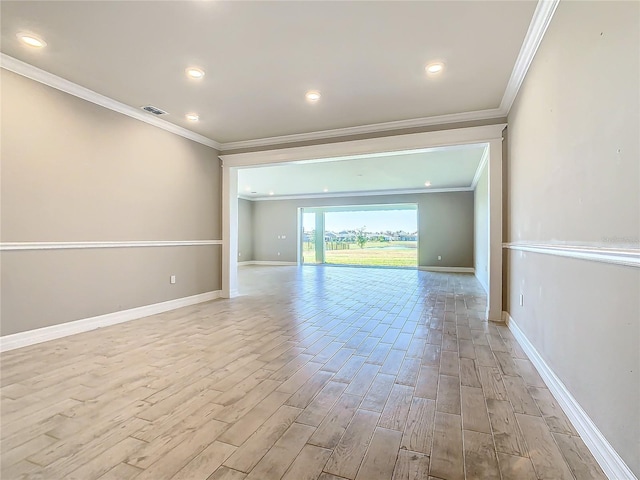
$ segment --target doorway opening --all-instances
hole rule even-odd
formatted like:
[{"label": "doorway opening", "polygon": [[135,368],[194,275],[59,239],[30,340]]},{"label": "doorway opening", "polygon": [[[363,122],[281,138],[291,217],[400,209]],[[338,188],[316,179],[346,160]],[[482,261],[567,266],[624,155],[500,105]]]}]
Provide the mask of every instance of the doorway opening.
[{"label": "doorway opening", "polygon": [[317,264],[411,268],[416,268],[418,264],[418,208],[416,204],[391,204],[387,205],[363,205],[328,207],[307,207],[299,209],[300,249],[300,264]]}]

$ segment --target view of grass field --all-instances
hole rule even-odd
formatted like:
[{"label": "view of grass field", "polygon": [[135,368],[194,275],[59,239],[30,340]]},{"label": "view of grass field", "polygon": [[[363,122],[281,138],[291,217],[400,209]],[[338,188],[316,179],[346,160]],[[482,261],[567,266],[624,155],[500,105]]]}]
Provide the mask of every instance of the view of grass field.
[{"label": "view of grass field", "polygon": [[[417,250],[417,241],[389,241],[387,242],[367,242],[362,249],[355,243],[348,244],[348,249],[330,249],[331,247],[325,249],[325,264],[349,265],[389,266],[406,267],[414,267],[418,265]],[[312,264],[316,263],[315,252],[314,246],[312,242],[305,242],[303,250],[304,264]]]},{"label": "view of grass field", "polygon": [[[418,243],[417,206],[412,204],[398,204],[396,205],[379,205],[361,206],[361,210],[351,207],[322,207],[309,211],[303,209],[302,220],[302,255],[304,264],[313,264],[320,263],[336,265],[385,266],[392,267],[418,267]],[[316,243],[324,241],[324,250],[316,259]]]}]

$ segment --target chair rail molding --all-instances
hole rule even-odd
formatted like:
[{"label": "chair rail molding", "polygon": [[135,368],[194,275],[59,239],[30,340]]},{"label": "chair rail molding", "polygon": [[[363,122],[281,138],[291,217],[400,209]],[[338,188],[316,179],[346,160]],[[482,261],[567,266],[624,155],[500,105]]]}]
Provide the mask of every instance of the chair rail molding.
[{"label": "chair rail molding", "polygon": [[640,268],[640,248],[614,247],[601,244],[580,244],[546,243],[512,242],[510,243],[503,243],[503,248],[512,250],[565,257],[583,260],[593,261],[626,266],[631,267]]},{"label": "chair rail molding", "polygon": [[173,241],[106,241],[102,242],[98,241],[80,242],[6,242],[0,243],[0,251],[46,250],[71,249],[90,249],[115,248],[163,247],[192,246],[215,245],[221,245],[223,240],[175,240]]}]

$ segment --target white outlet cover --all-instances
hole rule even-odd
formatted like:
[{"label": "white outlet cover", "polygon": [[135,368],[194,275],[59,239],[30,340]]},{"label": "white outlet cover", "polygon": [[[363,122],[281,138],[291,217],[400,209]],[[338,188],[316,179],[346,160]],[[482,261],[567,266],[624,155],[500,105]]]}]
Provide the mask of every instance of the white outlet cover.
[{"label": "white outlet cover", "polygon": [[175,275],[171,275],[170,278],[170,282],[171,284],[175,284],[176,282],[176,277]]}]

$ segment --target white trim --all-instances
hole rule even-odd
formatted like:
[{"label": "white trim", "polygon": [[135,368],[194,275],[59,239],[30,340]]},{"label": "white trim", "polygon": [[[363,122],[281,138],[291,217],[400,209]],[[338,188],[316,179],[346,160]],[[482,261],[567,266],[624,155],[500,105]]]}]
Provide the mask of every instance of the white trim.
[{"label": "white trim", "polygon": [[6,242],[0,243],[0,251],[39,250],[76,249],[120,248],[155,247],[188,246],[215,245],[222,245],[222,240],[191,240],[187,241],[119,241],[97,242]]},{"label": "white trim", "polygon": [[418,118],[349,127],[304,133],[279,136],[241,141],[221,143],[221,151],[226,151],[275,145],[283,145],[294,143],[355,135],[372,134],[398,130],[438,125],[452,124],[464,122],[495,119],[506,117],[505,111],[495,108],[483,110]]},{"label": "white trim", "polygon": [[600,431],[595,424],[562,382],[553,371],[516,323],[507,312],[503,312],[508,327],[539,373],[555,398],[607,476],[611,479],[620,479],[637,480],[637,478]]},{"label": "white trim", "polygon": [[225,298],[231,298],[238,293],[238,269],[237,265],[239,253],[238,219],[239,215],[238,188],[238,169],[222,165],[222,235],[223,239],[222,258],[222,296]]},{"label": "white trim", "polygon": [[499,140],[490,140],[489,145],[489,154],[487,170],[488,204],[488,229],[487,286],[488,301],[487,320],[501,322],[502,302],[502,295],[503,267],[502,263],[503,255],[501,244],[503,237],[503,164],[502,160],[503,148],[502,135]]},{"label": "white trim", "polygon": [[489,149],[487,145],[484,150],[482,157],[479,163],[472,181],[470,188],[470,190],[474,191],[486,165],[489,157]]},{"label": "white trim", "polygon": [[149,316],[192,305],[217,299],[221,296],[221,291],[212,291],[204,293],[120,311],[46,327],[0,337],[0,352],[3,352],[60,338],[84,332]]},{"label": "white trim", "polygon": [[[482,280],[480,276],[477,275],[474,267],[474,274],[476,278],[487,294],[489,293],[489,289],[488,286],[485,281]],[[489,314],[488,310],[487,312],[487,316]]]},{"label": "white trim", "polygon": [[320,193],[314,194],[301,194],[261,197],[249,197],[242,195],[237,196],[240,198],[251,201],[264,201],[287,200],[307,199],[330,198],[355,197],[368,196],[403,195],[436,193],[459,192],[465,192],[474,191],[469,187],[456,187],[458,188],[422,189],[408,189],[386,190],[367,191],[345,192]]},{"label": "white trim", "polygon": [[275,164],[324,160],[341,160],[390,155],[400,152],[404,153],[427,152],[444,147],[479,145],[483,145],[492,140],[502,140],[502,132],[506,124],[501,124],[409,134],[313,145],[234,154],[224,154],[219,156],[224,166],[233,167],[246,167]]},{"label": "white trim", "polygon": [[557,7],[560,0],[539,0],[535,10],[530,24],[513,69],[498,110],[507,115],[511,108],[528,70],[540,45]]},{"label": "white trim", "polygon": [[255,260],[251,261],[238,262],[238,265],[246,266],[247,265],[251,265],[272,266],[297,266],[298,264],[297,262],[283,261],[270,261]]},{"label": "white trim", "polygon": [[209,138],[154,116],[136,107],[130,106],[91,90],[65,79],[14,58],[0,52],[0,67],[61,91],[98,105],[170,132],[196,142],[220,150],[221,144]]},{"label": "white trim", "polygon": [[612,248],[607,246],[590,244],[579,245],[555,244],[541,244],[521,242],[514,242],[512,243],[503,243],[503,248],[522,251],[559,256],[626,266],[640,268],[640,248]]},{"label": "white trim", "polygon": [[438,272],[451,273],[474,273],[475,271],[473,267],[450,267],[428,266],[419,266],[418,269],[422,271]]}]

